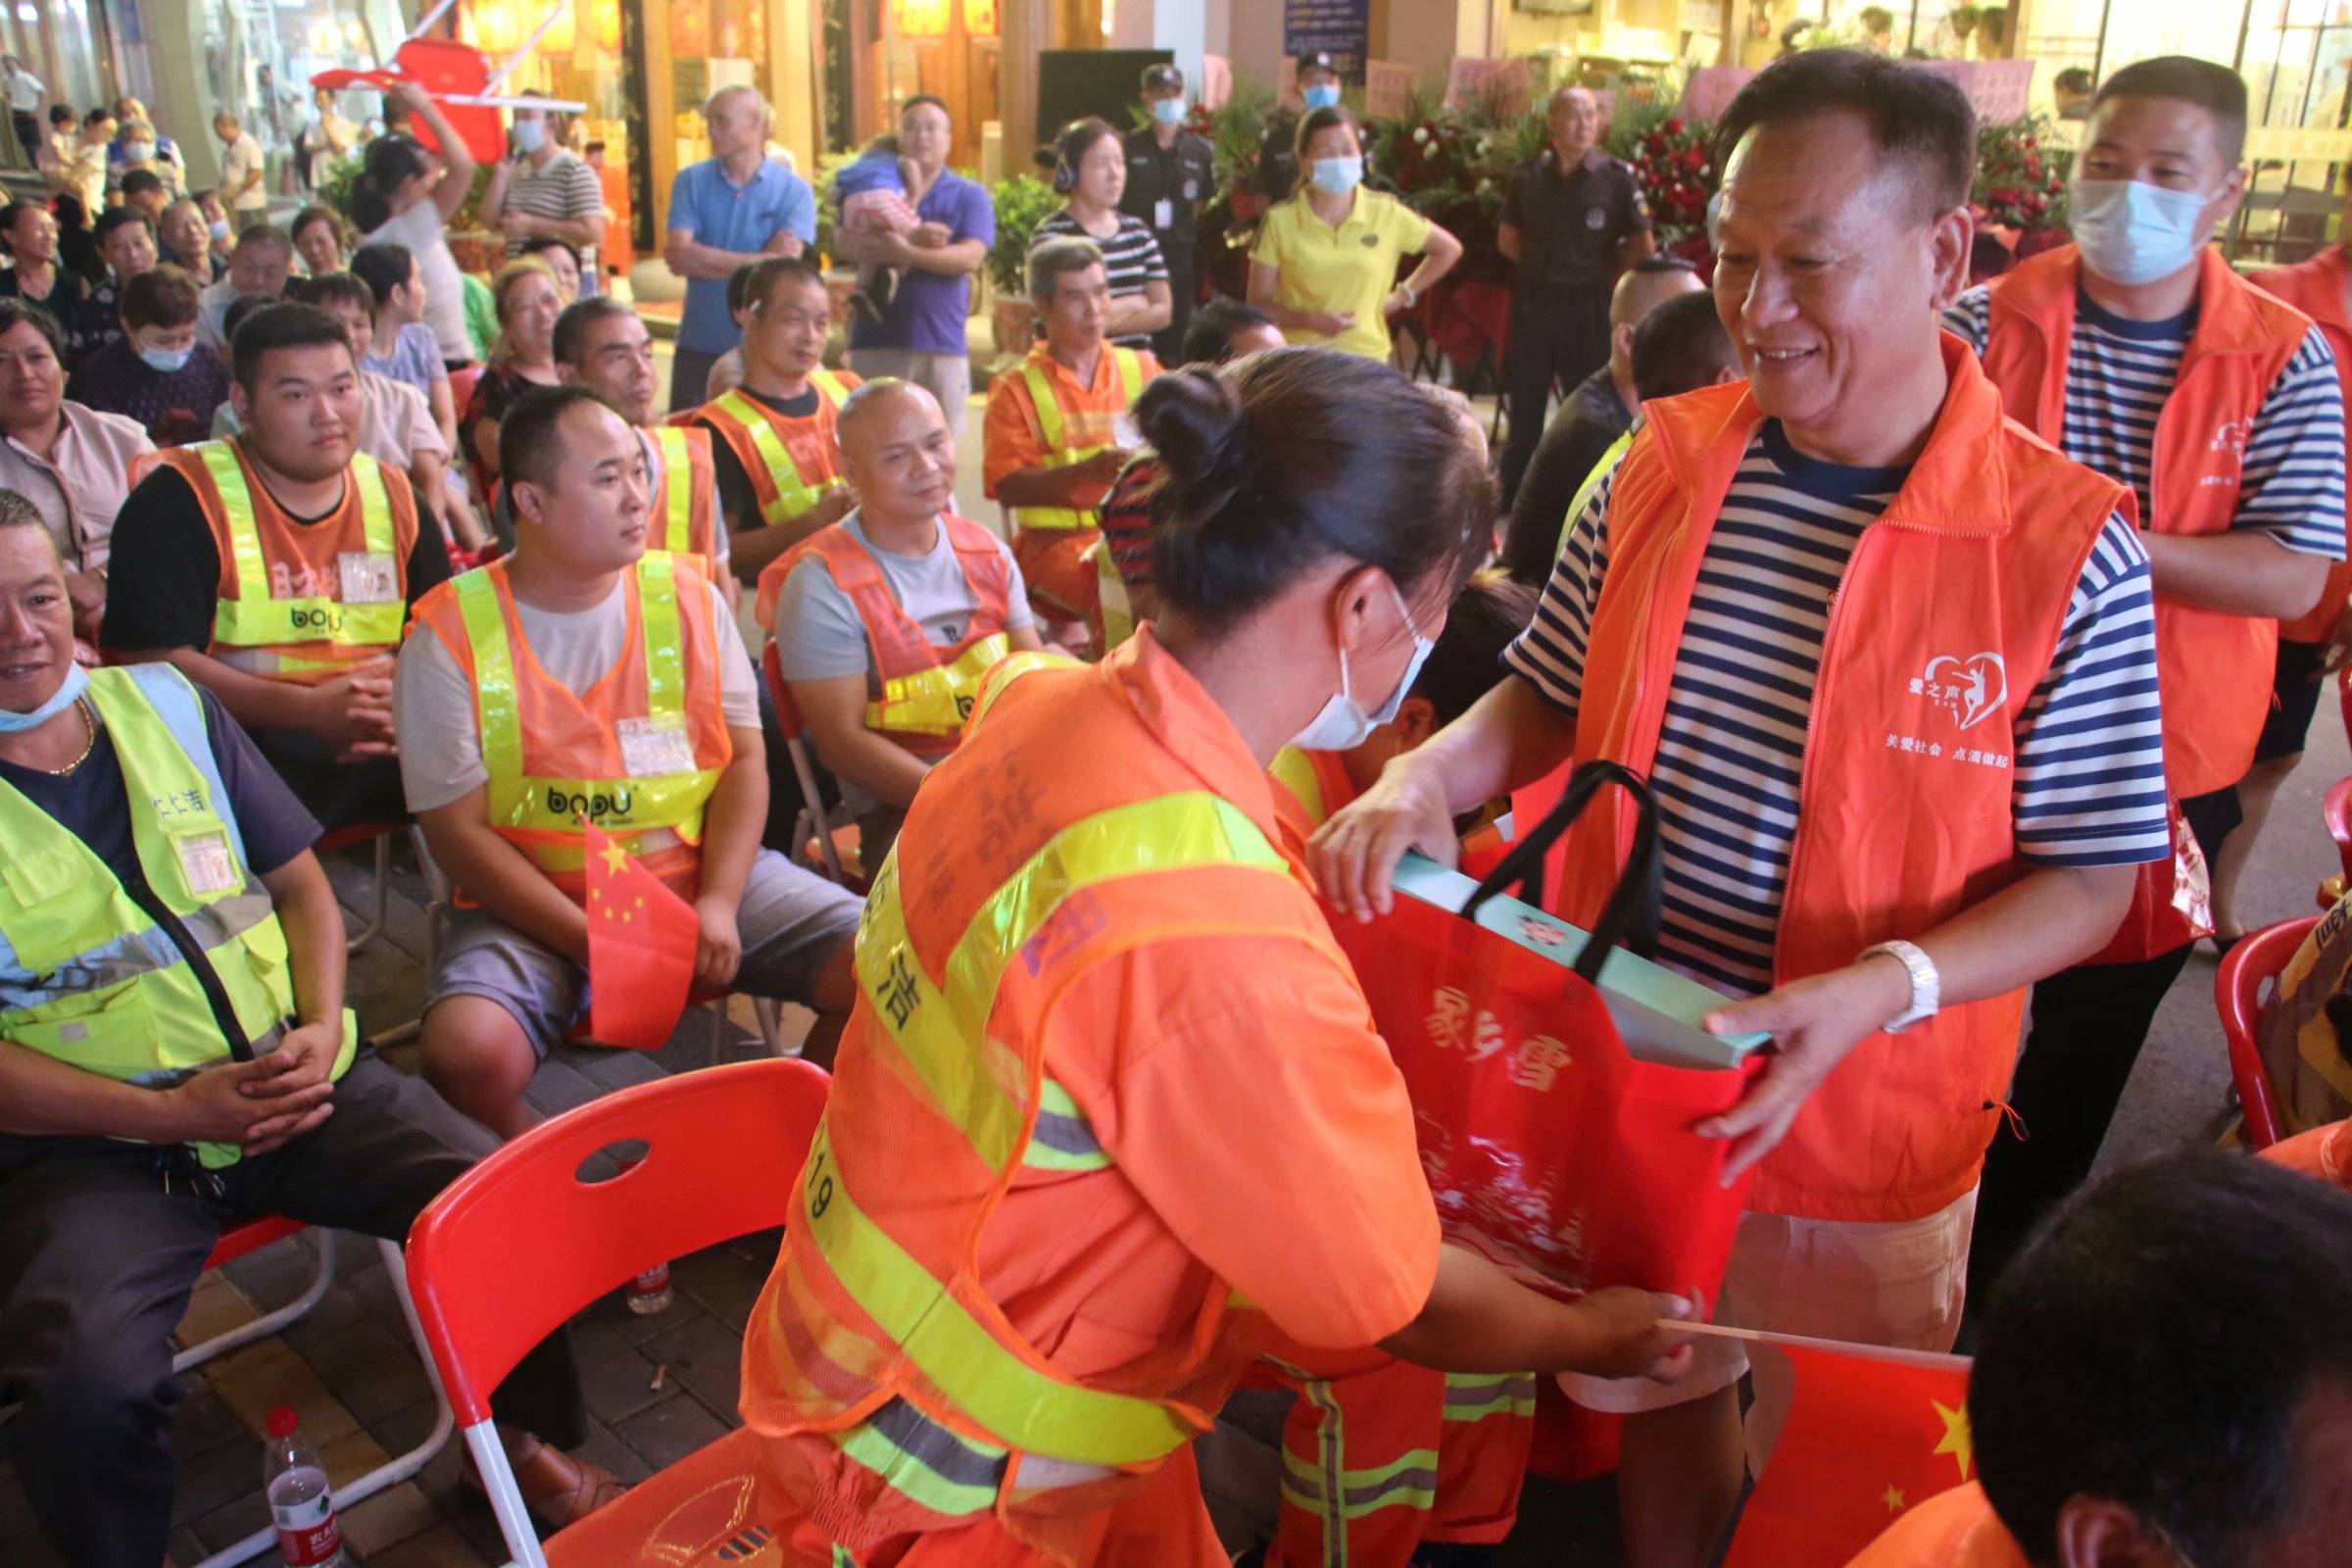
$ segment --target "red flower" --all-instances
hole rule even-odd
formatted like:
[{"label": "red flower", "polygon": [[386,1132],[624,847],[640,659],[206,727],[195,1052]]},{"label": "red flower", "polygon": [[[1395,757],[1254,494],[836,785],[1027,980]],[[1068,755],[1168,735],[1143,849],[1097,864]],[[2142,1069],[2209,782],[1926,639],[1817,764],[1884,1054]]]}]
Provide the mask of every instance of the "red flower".
[{"label": "red flower", "polygon": [[1986,201],[1995,207],[2015,205],[2023,194],[2015,187],[1999,187],[1987,192]]},{"label": "red flower", "polygon": [[2043,168],[2037,157],[2028,156],[2024,162],[2024,173],[2029,178],[2037,179],[2043,176]]},{"label": "red flower", "polygon": [[1662,154],[1669,150],[1668,139],[1662,132],[1652,131],[1644,140],[1643,144],[1650,152]]},{"label": "red flower", "polygon": [[1660,128],[1663,134],[1667,136],[1679,136],[1685,131],[1684,122],[1679,118],[1668,118],[1662,124]]},{"label": "red flower", "polygon": [[2031,216],[2039,216],[2047,210],[2047,201],[2038,194],[2027,193],[2020,204],[2025,213]]},{"label": "red flower", "polygon": [[1705,165],[1705,155],[1700,149],[1692,148],[1685,151],[1681,156],[1680,161],[1683,168],[1695,173],[1703,172]]},{"label": "red flower", "polygon": [[2046,189],[2048,193],[2054,196],[2062,192],[2064,188],[2064,180],[2059,176],[2053,173],[2047,182]]}]

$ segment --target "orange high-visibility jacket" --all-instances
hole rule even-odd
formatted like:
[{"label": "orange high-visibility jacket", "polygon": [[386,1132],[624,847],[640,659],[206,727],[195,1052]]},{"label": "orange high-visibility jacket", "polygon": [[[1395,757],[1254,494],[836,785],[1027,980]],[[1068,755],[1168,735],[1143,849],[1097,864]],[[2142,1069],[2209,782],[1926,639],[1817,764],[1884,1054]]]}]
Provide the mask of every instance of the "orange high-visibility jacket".
[{"label": "orange high-visibility jacket", "polygon": [[[1879,941],[1920,937],[2020,876],[2011,806],[2016,722],[2050,663],[2071,596],[2107,516],[2129,503],[2122,487],[2062,457],[2003,417],[1999,396],[1957,338],[1942,343],[1951,385],[1927,446],[1884,515],[1862,534],[1830,610],[1802,765],[1800,808],[1773,966],[1776,985],[1839,967]],[[1973,1188],[2010,1078],[2023,992],[1949,1007],[1906,1034],[1866,1039],[1815,1093],[1758,1173],[1750,1201],[1760,1211],[1825,1219],[1882,1221],[1925,1217]],[[1574,755],[1650,771],[1696,576],[1724,497],[1762,416],[1742,382],[1647,405],[1646,423],[1618,470],[1606,524],[1609,566],[1592,627]],[[1630,851],[1634,816],[1617,795],[1603,793],[1568,837],[1560,913],[1590,926]]]},{"label": "orange high-visibility jacket", "polygon": [[[2203,252],[2197,324],[2158,422],[2151,458],[2151,532],[2178,535],[2216,535],[2228,531],[2238,509],[2245,441],[2264,398],[2310,329],[2311,319],[2236,276],[2215,248]],[[2155,608],[2167,784],[2184,800],[2233,786],[2247,771],[2268,709],[2275,668],[2278,622],[2187,607],[2158,593]],[[2054,445],[2062,441],[2066,376],[2081,268],[2078,248],[2068,245],[2037,255],[1992,281],[1984,371],[2000,389],[2010,416]]]},{"label": "orange high-visibility jacket", "polygon": [[661,455],[659,473],[650,497],[648,549],[697,557],[706,572],[715,573],[718,522],[710,430],[664,424],[648,427],[642,432]]},{"label": "orange high-visibility jacket", "polygon": [[[2348,408],[2352,408],[2352,316],[2347,315],[2346,290],[2352,274],[2343,246],[2329,246],[2298,265],[2253,271],[2248,281],[2306,315],[2321,328],[2336,358],[2336,369]],[[2280,638],[2308,644],[2326,641],[2352,592],[2352,564],[2332,564],[2319,604],[2303,617],[2278,624]],[[2352,509],[2348,509],[2348,546],[2352,546]]]},{"label": "orange high-visibility jacket", "polygon": [[813,370],[808,380],[818,395],[816,413],[800,418],[782,416],[739,387],[682,417],[685,422],[701,423],[727,443],[750,479],[760,505],[760,521],[768,527],[789,523],[809,512],[830,491],[844,486],[836,425],[841,406],[861,381],[854,373]]},{"label": "orange high-visibility jacket", "polygon": [[433,588],[416,607],[416,624],[440,638],[474,687],[491,828],[531,858],[558,887],[578,902],[586,897],[581,817],[591,820],[675,889],[690,896],[697,875],[705,807],[734,751],[720,702],[719,637],[710,584],[695,559],[649,552],[623,575],[627,634],[620,656],[601,681],[580,697],[542,669],[521,630],[505,559]]},{"label": "orange high-visibility jacket", "polygon": [[950,648],[935,647],[903,609],[878,562],[843,525],[833,524],[798,544],[761,572],[756,613],[761,624],[773,630],[777,597],[797,564],[811,557],[820,562],[858,613],[871,652],[877,685],[867,706],[866,726],[921,757],[944,756],[955,749],[986,672],[1010,651],[1005,628],[1010,607],[1011,572],[1003,548],[987,529],[951,512],[939,517],[976,607],[962,639]]},{"label": "orange high-visibility jacket", "polygon": [[298,522],[278,504],[253,470],[240,442],[234,439],[162,450],[152,460],[173,468],[190,486],[212,529],[220,564],[219,602],[208,654],[249,673],[308,685],[330,679],[349,665],[391,655],[397,648],[407,616],[407,569],[419,525],[407,476],[359,453],[346,470],[343,497],[336,511],[318,522]]}]

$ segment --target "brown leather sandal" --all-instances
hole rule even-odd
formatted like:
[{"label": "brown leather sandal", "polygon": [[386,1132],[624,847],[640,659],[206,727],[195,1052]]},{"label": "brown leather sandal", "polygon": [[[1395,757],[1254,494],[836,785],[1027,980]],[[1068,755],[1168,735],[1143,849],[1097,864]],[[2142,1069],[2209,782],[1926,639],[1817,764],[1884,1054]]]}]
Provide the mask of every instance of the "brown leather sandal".
[{"label": "brown leather sandal", "polygon": [[[509,1455],[519,1493],[534,1519],[549,1533],[562,1531],[624,1494],[628,1489],[617,1478],[593,1462],[577,1459],[532,1436],[527,1436],[528,1446],[519,1457]],[[466,1483],[479,1492],[484,1489],[468,1453],[464,1473]]]}]

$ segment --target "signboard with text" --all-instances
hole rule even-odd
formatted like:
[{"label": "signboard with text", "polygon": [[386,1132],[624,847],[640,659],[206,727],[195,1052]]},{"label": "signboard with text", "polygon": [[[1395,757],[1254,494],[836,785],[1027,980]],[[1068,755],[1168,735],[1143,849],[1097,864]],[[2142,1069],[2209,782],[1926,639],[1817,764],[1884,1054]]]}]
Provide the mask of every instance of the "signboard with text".
[{"label": "signboard with text", "polygon": [[1284,0],[1284,54],[1291,59],[1312,51],[1329,51],[1344,82],[1362,83],[1369,45],[1370,0]]}]

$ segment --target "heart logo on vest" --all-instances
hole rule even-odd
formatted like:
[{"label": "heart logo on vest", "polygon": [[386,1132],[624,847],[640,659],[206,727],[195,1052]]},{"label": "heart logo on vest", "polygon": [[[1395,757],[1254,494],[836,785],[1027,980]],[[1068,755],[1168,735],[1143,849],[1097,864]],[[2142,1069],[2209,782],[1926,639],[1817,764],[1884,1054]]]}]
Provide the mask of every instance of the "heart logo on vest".
[{"label": "heart logo on vest", "polygon": [[2004,660],[1998,653],[1984,652],[1968,657],[1938,656],[1929,661],[1920,682],[1914,683],[1913,691],[1926,696],[1952,714],[1963,731],[2005,704],[2008,694]]}]

